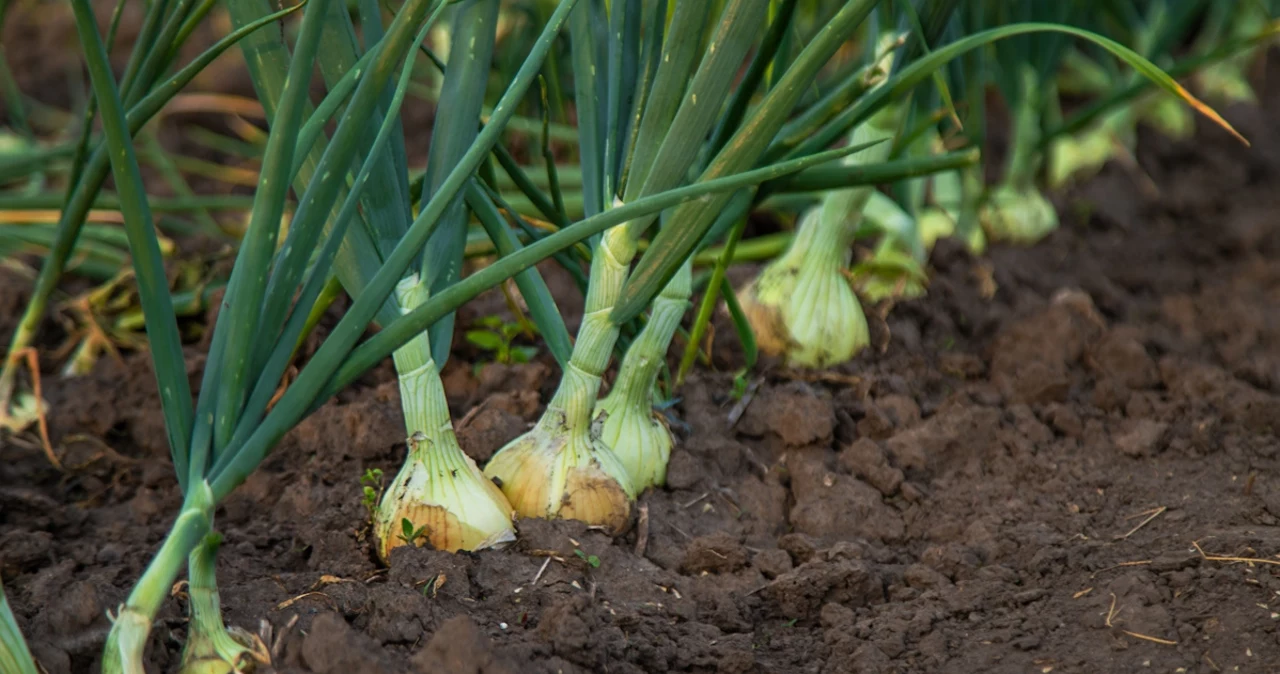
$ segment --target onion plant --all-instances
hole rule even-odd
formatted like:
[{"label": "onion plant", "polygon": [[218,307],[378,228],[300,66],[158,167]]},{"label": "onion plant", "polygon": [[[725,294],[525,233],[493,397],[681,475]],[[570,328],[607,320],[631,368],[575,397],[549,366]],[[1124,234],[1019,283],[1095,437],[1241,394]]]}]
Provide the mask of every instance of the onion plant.
[{"label": "onion plant", "polygon": [[252,670],[259,664],[270,664],[270,655],[266,646],[257,636],[238,627],[227,628],[223,622],[216,582],[216,554],[223,538],[217,533],[208,533],[189,554],[189,580],[186,586],[191,616],[187,639],[182,652],[180,670],[185,674],[217,674]]},{"label": "onion plant", "polygon": [[[379,555],[386,559],[394,547],[426,541],[439,550],[479,549],[513,540],[511,511],[500,491],[484,478],[475,463],[460,450],[452,427],[436,360],[448,353],[448,338],[435,356],[430,335],[423,332],[394,352],[409,448],[407,460],[373,515]],[[357,179],[362,189],[371,180],[381,190],[353,203],[362,207],[347,216],[364,222],[345,237],[351,263],[336,266],[336,277],[354,298],[371,282],[378,263],[385,261],[408,231],[413,218],[405,154],[396,111],[404,95],[411,69],[407,67],[387,106],[377,105],[372,126],[357,143],[359,153],[367,158],[368,170]],[[422,180],[427,198],[450,176],[448,171],[474,141],[492,45],[497,3],[471,1],[454,9],[454,34],[462,37],[444,86],[445,95],[454,103],[439,113],[428,169]],[[408,312],[428,299],[433,278],[445,284],[456,282],[466,238],[466,211],[460,197],[449,204],[416,267],[395,286],[392,318]],[[354,28],[345,12],[331,16],[325,53],[320,58],[322,72],[332,72],[331,85],[341,91],[342,73],[364,57],[354,39]],[[549,293],[535,271],[517,277],[522,289],[533,299],[535,321],[552,337],[565,331],[557,313],[547,309]],[[257,63],[252,73],[261,99],[279,105],[284,62],[264,60]],[[365,35],[381,33],[378,6],[360,8]],[[252,15],[254,3],[240,2],[232,10]],[[485,198],[473,183],[465,189],[470,198]],[[301,169],[295,179],[305,181],[307,175]]]},{"label": "onion plant", "polygon": [[[752,326],[759,348],[767,353],[784,355],[788,363],[804,367],[820,367],[845,361],[869,344],[869,329],[858,300],[844,273],[849,266],[853,239],[858,230],[864,207],[875,188],[864,186],[826,192],[819,205],[806,210],[799,220],[795,236],[786,252],[771,263],[739,293],[738,300]],[[850,144],[876,143],[846,158],[846,162],[870,163],[885,158],[895,129],[884,124],[898,121],[893,107],[858,127],[850,138]]]},{"label": "onion plant", "polygon": [[[858,300],[844,273],[850,262],[851,246],[873,187],[865,186],[826,191],[820,204],[805,211],[799,218],[796,234],[786,252],[770,264],[739,293],[738,300],[754,332],[758,347],[766,353],[784,356],[788,363],[805,367],[819,367],[847,360],[869,343],[869,330]],[[869,146],[843,159],[847,165],[872,164],[888,158],[901,116],[901,105],[891,105],[854,129],[848,141],[851,146]],[[894,53],[889,50],[874,67],[882,78],[869,91],[882,84],[890,69]]]},{"label": "onion plant", "polygon": [[[1047,110],[1055,99],[1054,76],[1070,41],[1063,35],[1022,35],[999,43],[995,46],[997,70],[994,80],[1009,107],[1010,125],[1009,150],[1006,157],[1002,180],[989,193],[983,215],[983,224],[994,240],[1030,242],[1037,240],[1058,226],[1056,210],[1044,195],[1036,179],[1041,174],[1043,155],[1036,148]],[[1055,3],[1027,3],[1012,1],[996,3],[981,19],[991,25],[1020,21],[1055,21],[1076,24],[1089,8],[1087,3],[1077,2]]]}]

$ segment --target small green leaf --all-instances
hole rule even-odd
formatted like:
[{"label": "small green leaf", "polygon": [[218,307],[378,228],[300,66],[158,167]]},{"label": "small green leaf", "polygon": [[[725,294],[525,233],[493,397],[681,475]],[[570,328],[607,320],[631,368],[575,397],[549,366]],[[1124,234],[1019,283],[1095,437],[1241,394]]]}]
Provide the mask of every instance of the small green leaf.
[{"label": "small green leaf", "polygon": [[407,543],[412,543],[415,537],[415,531],[412,522],[407,518],[402,518],[402,537]]},{"label": "small green leaf", "polygon": [[511,349],[511,360],[515,363],[526,363],[531,362],[534,357],[538,354],[538,348],[531,346],[518,346]]},{"label": "small green leaf", "polygon": [[744,369],[738,372],[734,378],[733,385],[730,395],[735,400],[741,400],[747,391],[748,381],[746,375],[748,371]]},{"label": "small green leaf", "polygon": [[599,568],[601,562],[598,556],[594,555],[589,555],[580,549],[575,549],[574,554],[580,558],[593,568]]},{"label": "small green leaf", "polygon": [[500,316],[494,315],[490,315],[481,318],[476,321],[477,324],[484,327],[492,329],[499,329],[503,324],[503,320]]},{"label": "small green leaf", "polygon": [[471,330],[466,333],[466,340],[479,348],[489,351],[498,351],[503,345],[503,338],[498,334],[488,330]]}]

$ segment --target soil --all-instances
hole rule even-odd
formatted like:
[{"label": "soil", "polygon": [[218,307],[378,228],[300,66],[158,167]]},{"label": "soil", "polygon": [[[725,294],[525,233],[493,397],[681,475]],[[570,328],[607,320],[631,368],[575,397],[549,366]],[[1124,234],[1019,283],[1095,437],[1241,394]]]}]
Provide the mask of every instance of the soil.
[{"label": "soil", "polygon": [[[1064,227],[1034,248],[996,247],[979,259],[944,241],[933,254],[928,297],[898,304],[879,325],[877,349],[822,377],[768,368],[744,407],[731,397],[731,375],[706,371],[693,375],[674,411],[681,434],[665,488],[641,496],[637,525],[616,540],[575,522],[519,521],[520,541],[507,550],[464,555],[400,547],[386,568],[373,555],[359,477],[371,467],[393,475],[406,449],[392,370],[381,367],[294,430],[257,473],[217,510],[217,528],[227,536],[218,565],[226,621],[262,635],[278,672],[685,672],[764,673],[1269,671],[1280,658],[1280,465],[1280,221],[1280,136],[1268,118],[1280,112],[1280,96],[1271,95],[1261,108],[1230,109],[1227,116],[1254,144],[1249,150],[1204,124],[1193,142],[1143,137],[1137,171],[1114,166],[1058,199]],[[95,671],[109,619],[163,538],[179,503],[148,360],[135,354],[73,381],[45,377],[52,433],[65,470],[55,470],[29,437],[0,443],[0,575],[37,659],[50,674]],[[476,368],[463,345],[445,375],[463,447],[481,462],[535,420],[556,379],[547,363]],[[186,631],[184,598],[178,593],[163,606],[148,649],[149,672],[172,671]],[[0,280],[0,326],[12,326],[30,290],[11,275]],[[731,373],[739,356],[723,337],[714,363]],[[189,360],[193,380],[203,360],[193,345]]]}]

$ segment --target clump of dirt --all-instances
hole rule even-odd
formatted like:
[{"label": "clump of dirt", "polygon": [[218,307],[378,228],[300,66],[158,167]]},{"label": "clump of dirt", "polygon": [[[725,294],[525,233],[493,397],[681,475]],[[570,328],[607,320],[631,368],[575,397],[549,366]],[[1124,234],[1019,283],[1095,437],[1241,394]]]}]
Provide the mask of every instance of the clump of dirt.
[{"label": "clump of dirt", "polygon": [[[638,525],[616,540],[579,523],[521,520],[519,541],[507,550],[465,555],[399,547],[385,569],[373,554],[359,478],[371,467],[393,475],[405,451],[396,384],[384,367],[296,428],[258,471],[218,509],[217,527],[228,536],[218,563],[226,621],[261,633],[281,672],[977,672],[1261,671],[1280,657],[1273,556],[1280,552],[1280,441],[1280,226],[1273,217],[1280,144],[1266,118],[1280,107],[1273,98],[1263,111],[1233,110],[1229,117],[1255,144],[1247,151],[1207,125],[1193,144],[1145,138],[1139,155],[1146,177],[1116,167],[1061,197],[1064,226],[1038,247],[993,249],[983,261],[944,241],[933,254],[929,296],[897,306],[888,318],[886,347],[821,378],[772,369],[742,410],[726,374],[702,373],[688,381],[676,412],[687,427],[671,457],[667,487],[641,496]],[[21,437],[0,448],[0,573],[39,662],[51,673],[92,671],[109,624],[105,613],[121,601],[161,540],[178,503],[147,358],[136,355],[120,366],[106,360],[86,379],[46,381],[55,438],[68,470],[59,474]],[[545,363],[512,366],[452,363],[444,374],[464,449],[481,462],[535,420],[555,378]],[[181,598],[165,602],[148,650],[152,672],[175,666],[186,628]],[[1148,176],[1161,190],[1157,199],[1135,197]],[[21,309],[6,289],[1,325]]]}]

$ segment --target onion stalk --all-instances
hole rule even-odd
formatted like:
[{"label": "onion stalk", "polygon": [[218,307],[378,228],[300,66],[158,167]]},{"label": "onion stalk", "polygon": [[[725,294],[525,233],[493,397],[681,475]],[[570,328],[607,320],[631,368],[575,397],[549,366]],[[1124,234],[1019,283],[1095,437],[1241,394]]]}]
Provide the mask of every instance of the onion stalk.
[{"label": "onion stalk", "polygon": [[145,646],[151,627],[163,602],[168,595],[172,581],[188,558],[190,553],[211,530],[215,498],[209,483],[204,481],[190,486],[183,508],[161,547],[126,601],[111,617],[113,624],[104,646],[101,670],[104,674],[143,674],[145,670],[143,663]]},{"label": "onion stalk", "polygon": [[[515,539],[511,507],[500,490],[483,475],[473,460],[460,449],[451,421],[445,391],[436,365],[433,359],[427,334],[421,333],[394,353],[408,438],[408,455],[399,473],[385,493],[375,512],[374,529],[378,539],[378,555],[386,562],[394,548],[424,539],[434,548],[451,552],[482,549],[504,545]],[[398,283],[396,294],[402,314],[407,314],[425,302],[428,294],[426,281],[413,274]]]},{"label": "onion stalk", "polygon": [[983,226],[991,240],[1028,244],[1036,242],[1058,227],[1057,211],[1040,190],[1035,180],[1042,159],[1035,149],[1041,130],[1043,94],[1044,83],[1039,82],[1035,68],[1028,64],[1023,64],[1017,74],[1019,85],[1013,120],[1011,147],[1005,171],[1004,181],[989,193],[980,214]]},{"label": "onion stalk", "polygon": [[216,553],[222,539],[219,534],[209,533],[190,554],[188,591],[190,620],[187,637],[178,674],[228,674],[253,671],[258,664],[270,664],[270,655],[265,645],[255,635],[237,627],[227,628],[222,619],[219,596],[216,583]]},{"label": "onion stalk", "polygon": [[621,363],[617,379],[609,394],[597,404],[596,411],[602,430],[602,438],[613,450],[626,469],[637,491],[665,485],[667,464],[674,442],[670,429],[664,418],[653,409],[653,390],[671,341],[690,302],[692,287],[692,259],[689,259],[654,300],[649,321],[628,349]]}]

